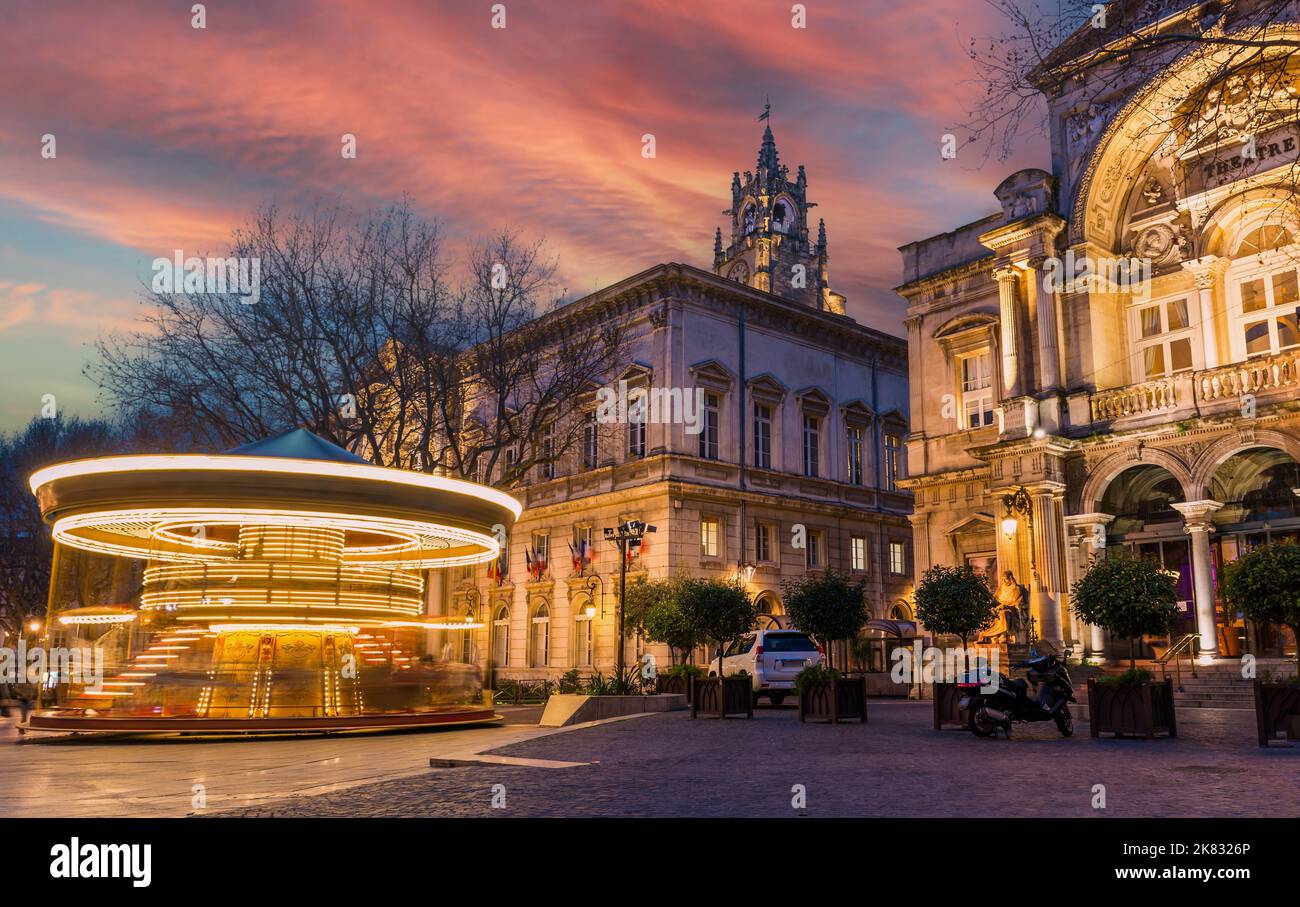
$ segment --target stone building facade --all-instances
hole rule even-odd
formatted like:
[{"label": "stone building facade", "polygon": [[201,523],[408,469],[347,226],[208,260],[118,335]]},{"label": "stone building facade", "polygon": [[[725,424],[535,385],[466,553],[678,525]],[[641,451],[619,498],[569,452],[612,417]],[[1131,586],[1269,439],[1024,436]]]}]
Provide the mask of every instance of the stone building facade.
[{"label": "stone building facade", "polygon": [[[1295,646],[1288,633],[1250,626],[1225,609],[1218,591],[1224,566],[1247,548],[1300,535],[1300,404],[1300,333],[1297,329],[1300,210],[1295,193],[1300,75],[1284,50],[1264,51],[1253,66],[1219,81],[1229,50],[1226,45],[1171,49],[1158,67],[1132,67],[1132,79],[1110,66],[1080,65],[1086,54],[1121,45],[1125,34],[1089,34],[1070,38],[1038,73],[1051,123],[1051,168],[1015,172],[994,190],[1000,209],[986,218],[902,247],[912,395],[908,486],[915,494],[914,530],[918,572],[935,563],[971,563],[990,572],[1010,570],[1029,590],[1040,636],[1101,654],[1104,634],[1076,619],[1068,591],[1092,558],[1122,547],[1178,572],[1183,611],[1174,636],[1195,634],[1206,654],[1279,653]],[[1152,4],[1148,27],[1182,27],[1183,12]],[[1296,25],[1273,24],[1269,33],[1292,39],[1300,35]],[[1212,28],[1233,29],[1230,15]]]},{"label": "stone building facade", "polygon": [[[448,633],[448,643],[499,681],[553,679],[571,669],[610,674],[616,661],[617,548],[603,539],[604,529],[635,518],[657,527],[629,566],[628,580],[683,574],[720,578],[740,575],[763,612],[782,621],[782,581],[829,565],[865,580],[875,616],[903,616],[911,581],[911,495],[897,486],[902,477],[908,403],[905,341],[867,328],[843,314],[843,298],[829,289],[826,231],[809,244],[805,171],[790,182],[769,128],[764,136],[756,173],[733,179],[733,231],[728,250],[715,250],[715,273],[683,264],[663,263],[569,304],[580,318],[586,310],[616,313],[634,335],[632,359],[612,383],[625,381],[629,394],[663,388],[702,392],[703,430],[695,435],[680,421],[604,425],[595,418],[595,394],[574,402],[570,417],[587,420],[590,432],[575,452],[519,490],[526,507],[510,536],[504,576],[489,576],[482,567],[449,572],[432,589],[431,613],[475,614],[478,630]],[[668,664],[668,649],[649,645],[662,666]],[[627,641],[626,658],[634,663],[636,640]]]}]

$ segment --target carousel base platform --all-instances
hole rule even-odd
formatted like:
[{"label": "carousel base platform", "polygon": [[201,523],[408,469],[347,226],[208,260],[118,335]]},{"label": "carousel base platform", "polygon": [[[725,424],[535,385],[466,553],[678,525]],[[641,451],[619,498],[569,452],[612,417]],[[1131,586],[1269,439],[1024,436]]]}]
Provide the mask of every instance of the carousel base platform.
[{"label": "carousel base platform", "polygon": [[33,714],[21,732],[38,731],[83,734],[153,734],[214,736],[320,734],[477,725],[501,721],[502,717],[490,708],[467,707],[454,710],[381,714],[338,717],[265,718],[257,719],[124,716],[90,716],[77,712],[46,711]]}]

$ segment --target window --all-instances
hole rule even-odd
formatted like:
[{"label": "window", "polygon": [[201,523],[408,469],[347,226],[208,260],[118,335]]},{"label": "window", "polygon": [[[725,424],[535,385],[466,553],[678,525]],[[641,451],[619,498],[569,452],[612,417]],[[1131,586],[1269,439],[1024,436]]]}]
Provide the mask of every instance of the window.
[{"label": "window", "polygon": [[808,532],[806,543],[806,569],[814,569],[820,566],[821,562],[820,551],[822,536],[820,531],[814,530]]},{"label": "window", "polygon": [[846,431],[847,473],[846,479],[851,485],[863,485],[863,472],[864,428],[857,426],[849,426]]},{"label": "window", "polygon": [[719,550],[720,522],[715,518],[703,518],[700,525],[701,551],[701,557],[712,558],[720,557]]},{"label": "window", "polygon": [[555,434],[554,423],[543,427],[539,455],[541,460],[540,467],[541,479],[546,480],[555,478],[556,474],[555,456],[556,452]]},{"label": "window", "polygon": [[544,562],[549,561],[549,533],[543,532],[533,533],[533,558],[542,560]]},{"label": "window", "polygon": [[582,453],[583,468],[588,470],[597,468],[598,462],[598,449],[599,429],[595,410],[586,414],[583,430]]},{"label": "window", "polygon": [[755,403],[754,408],[754,467],[762,469],[771,469],[772,432],[773,410],[771,406]]},{"label": "window", "polygon": [[594,613],[588,614],[589,602],[585,602],[575,616],[575,637],[576,643],[575,666],[591,668],[594,664]]},{"label": "window", "polygon": [[1193,368],[1193,333],[1189,317],[1188,299],[1177,299],[1135,309],[1134,347],[1137,359],[1135,380],[1152,380]]},{"label": "window", "polygon": [[644,391],[636,391],[630,395],[628,408],[627,445],[628,457],[632,459],[644,458],[646,451],[646,436],[647,426],[646,399]]},{"label": "window", "polygon": [[706,392],[703,396],[703,405],[701,431],[699,435],[699,457],[709,459],[719,459],[719,414],[721,401],[718,393]]},{"label": "window", "polygon": [[810,415],[805,415],[803,419],[803,444],[804,476],[816,477],[820,474],[818,469],[820,450],[820,421],[817,417]]},{"label": "window", "polygon": [[867,539],[863,536],[855,535],[851,537],[851,569],[855,571],[866,571],[867,567]]},{"label": "window", "polygon": [[906,551],[904,542],[894,541],[889,542],[889,567],[891,575],[901,576],[906,574]]},{"label": "window", "polygon": [[887,433],[884,438],[885,488],[890,491],[897,491],[897,481],[899,477],[899,454],[902,440],[896,435]]},{"label": "window", "polygon": [[771,545],[772,531],[770,526],[760,523],[755,523],[755,557],[757,562],[770,562],[772,558]]},{"label": "window", "polygon": [[988,350],[983,350],[972,355],[961,357],[960,362],[962,389],[962,414],[963,424],[966,429],[976,429],[993,424],[993,405],[991,355]]},{"label": "window", "polygon": [[492,651],[494,664],[499,667],[506,667],[509,663],[509,609],[504,605],[497,610],[493,623],[493,638]]},{"label": "window", "polygon": [[1300,346],[1300,325],[1297,320],[1300,289],[1297,284],[1297,275],[1293,266],[1282,271],[1242,281],[1239,285],[1240,305],[1239,330],[1244,357],[1269,356]]},{"label": "window", "polygon": [[530,667],[537,668],[547,667],[549,663],[550,626],[549,609],[544,603],[537,607],[532,619],[531,632],[531,638]]}]

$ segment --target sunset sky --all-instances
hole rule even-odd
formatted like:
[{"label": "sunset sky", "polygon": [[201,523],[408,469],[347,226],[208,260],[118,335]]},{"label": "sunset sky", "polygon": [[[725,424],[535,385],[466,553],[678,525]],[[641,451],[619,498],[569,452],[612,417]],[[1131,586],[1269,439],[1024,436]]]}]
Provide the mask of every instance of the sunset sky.
[{"label": "sunset sky", "polygon": [[[52,393],[67,413],[98,414],[95,387],[80,373],[99,334],[131,328],[155,256],[223,253],[230,231],[266,203],[290,210],[339,202],[361,211],[410,194],[420,214],[440,219],[452,255],[471,237],[505,226],[548,240],[571,298],[667,260],[711,267],[713,231],[724,223],[732,171],[753,169],[762,127],[756,120],[768,95],[781,161],[807,165],[810,197],[828,227],[832,285],[849,297],[849,313],[870,326],[902,335],[898,246],[994,211],[993,187],[1014,168],[1047,164],[1045,141],[1030,142],[1014,161],[940,160],[938,143],[980,91],[962,49],[1002,27],[982,0],[938,0],[926,3],[807,0],[807,30],[793,29],[789,0],[506,0],[507,28],[493,29],[487,0],[363,0],[326,2],[209,0],[206,30],[191,28],[191,2],[5,2],[0,39],[0,387],[0,431],[14,430],[38,413],[42,394]],[[345,161],[338,152],[344,132],[357,135],[358,158]],[[57,158],[41,158],[41,136],[56,135]],[[657,157],[641,156],[644,133],[656,136]]]}]

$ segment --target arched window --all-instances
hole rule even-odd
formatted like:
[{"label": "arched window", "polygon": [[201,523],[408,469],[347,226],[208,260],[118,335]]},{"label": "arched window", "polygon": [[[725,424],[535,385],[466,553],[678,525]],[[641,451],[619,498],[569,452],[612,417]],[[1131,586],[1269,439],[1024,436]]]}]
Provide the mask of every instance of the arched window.
[{"label": "arched window", "polygon": [[595,658],[595,610],[588,600],[579,599],[575,604],[574,623],[575,655],[574,666],[581,668],[590,668],[594,666]]},{"label": "arched window", "polygon": [[503,604],[497,611],[494,618],[492,627],[493,635],[492,651],[494,664],[499,667],[509,666],[509,607]]},{"label": "arched window", "polygon": [[898,600],[892,606],[890,612],[890,620],[910,621],[913,619],[910,607],[902,600]]},{"label": "arched window", "polygon": [[530,649],[530,667],[537,668],[543,668],[549,666],[550,630],[550,619],[548,606],[543,602],[534,611],[531,624]]},{"label": "arched window", "polygon": [[1239,243],[1228,277],[1229,296],[1228,307],[1231,324],[1230,345],[1234,361],[1280,354],[1300,347],[1300,321],[1297,317],[1297,306],[1300,302],[1300,284],[1295,256],[1277,251],[1293,243],[1294,237],[1284,226],[1266,223],[1251,232]]}]

